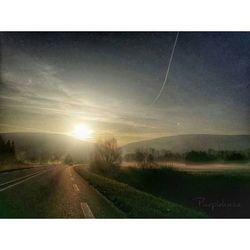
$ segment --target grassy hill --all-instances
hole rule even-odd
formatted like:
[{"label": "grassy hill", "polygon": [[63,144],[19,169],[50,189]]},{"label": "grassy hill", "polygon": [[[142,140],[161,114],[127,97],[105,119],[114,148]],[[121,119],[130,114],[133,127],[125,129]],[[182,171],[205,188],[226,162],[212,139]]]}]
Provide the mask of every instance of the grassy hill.
[{"label": "grassy hill", "polygon": [[250,149],[250,135],[220,135],[198,134],[190,135],[183,135],[164,137],[143,141],[131,143],[123,146],[123,150],[124,154],[133,152],[137,149],[148,148],[154,148],[159,150],[164,149],[169,150],[173,152],[182,153],[193,150],[201,151],[210,149],[219,150],[243,150]]}]

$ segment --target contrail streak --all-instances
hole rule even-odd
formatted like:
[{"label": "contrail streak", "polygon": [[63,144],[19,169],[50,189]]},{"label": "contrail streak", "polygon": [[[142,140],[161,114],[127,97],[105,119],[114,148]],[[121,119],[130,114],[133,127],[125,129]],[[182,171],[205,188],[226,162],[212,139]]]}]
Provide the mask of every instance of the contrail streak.
[{"label": "contrail streak", "polygon": [[151,104],[151,105],[155,104],[160,97],[162,93],[167,82],[168,76],[170,69],[173,57],[175,50],[175,49],[177,42],[179,34],[179,32],[177,32],[173,48],[171,54],[170,59],[168,65],[168,66],[165,77],[164,81],[160,90],[157,96],[156,96]]}]

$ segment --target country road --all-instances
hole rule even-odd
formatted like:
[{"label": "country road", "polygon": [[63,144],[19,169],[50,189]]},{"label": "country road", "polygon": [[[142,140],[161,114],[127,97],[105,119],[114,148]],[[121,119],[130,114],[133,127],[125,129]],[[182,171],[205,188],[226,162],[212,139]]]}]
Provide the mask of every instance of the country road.
[{"label": "country road", "polygon": [[0,218],[117,218],[122,216],[122,213],[110,202],[99,193],[74,171],[73,166],[56,165],[52,166],[45,166],[37,168],[28,169],[9,172],[0,173]]}]

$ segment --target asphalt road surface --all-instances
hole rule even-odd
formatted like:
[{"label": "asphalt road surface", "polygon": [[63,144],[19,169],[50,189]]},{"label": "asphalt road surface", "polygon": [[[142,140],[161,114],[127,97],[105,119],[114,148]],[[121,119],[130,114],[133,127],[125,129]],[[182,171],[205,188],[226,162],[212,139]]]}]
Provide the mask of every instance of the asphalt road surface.
[{"label": "asphalt road surface", "polygon": [[91,186],[81,177],[75,172],[73,166],[55,165],[53,166],[45,166],[37,168],[0,173],[0,217],[3,218],[118,218],[123,216],[122,212],[118,209],[110,202]]}]

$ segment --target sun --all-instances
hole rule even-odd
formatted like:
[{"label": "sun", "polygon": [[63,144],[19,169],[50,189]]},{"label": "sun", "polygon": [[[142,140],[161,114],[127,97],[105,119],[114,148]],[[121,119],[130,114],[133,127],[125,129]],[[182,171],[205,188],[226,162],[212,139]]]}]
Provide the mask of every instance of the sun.
[{"label": "sun", "polygon": [[93,134],[93,130],[86,125],[84,124],[76,124],[73,128],[72,135],[76,138],[80,140],[88,139],[91,138],[92,134]]}]

